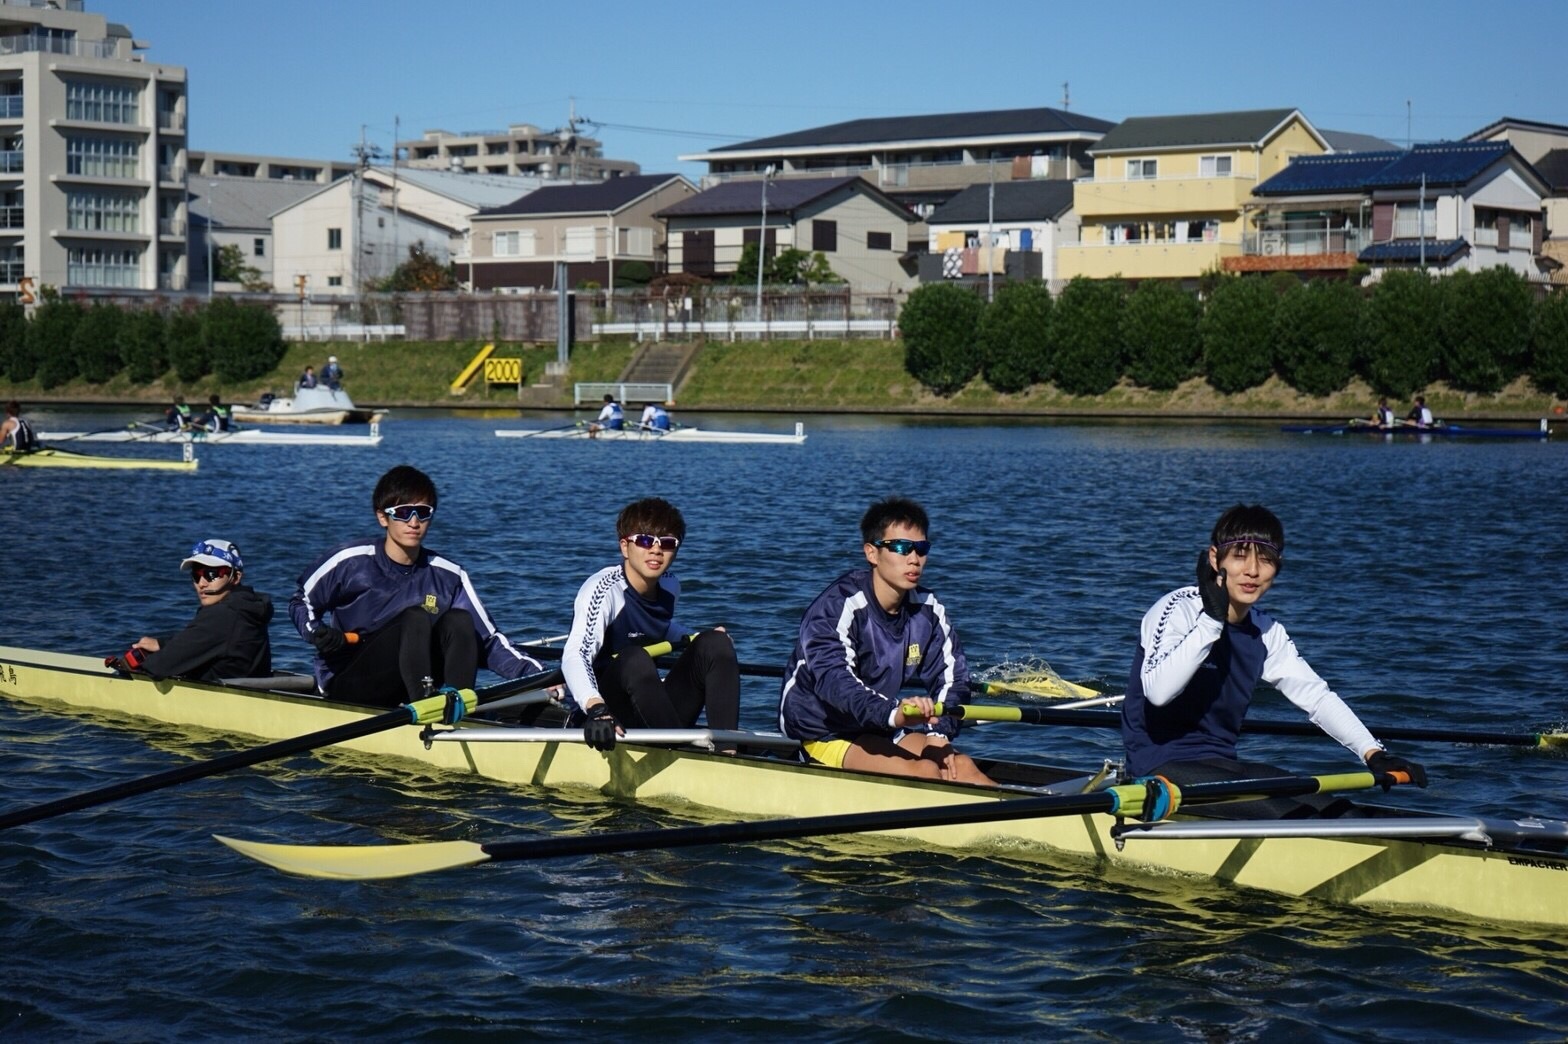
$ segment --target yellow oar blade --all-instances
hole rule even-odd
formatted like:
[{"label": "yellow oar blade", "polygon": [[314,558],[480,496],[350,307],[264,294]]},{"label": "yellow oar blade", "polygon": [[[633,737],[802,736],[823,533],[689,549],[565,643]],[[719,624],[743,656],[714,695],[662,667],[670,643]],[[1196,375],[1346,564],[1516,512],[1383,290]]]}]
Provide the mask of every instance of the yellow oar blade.
[{"label": "yellow oar blade", "polygon": [[1568,750],[1568,733],[1546,733],[1539,736],[1540,747],[1551,749]]},{"label": "yellow oar blade", "polygon": [[365,880],[394,878],[475,865],[491,858],[478,843],[464,841],[435,842],[398,845],[350,846],[310,846],[255,842],[215,835],[215,839],[238,852],[281,871],[302,876],[342,880]]},{"label": "yellow oar blade", "polygon": [[1033,658],[1024,660],[1003,662],[990,670],[995,676],[981,679],[974,683],[975,688],[987,694],[1013,693],[1052,699],[1063,698],[1076,699],[1089,698],[1101,695],[1098,691],[1067,681],[1046,660]]}]

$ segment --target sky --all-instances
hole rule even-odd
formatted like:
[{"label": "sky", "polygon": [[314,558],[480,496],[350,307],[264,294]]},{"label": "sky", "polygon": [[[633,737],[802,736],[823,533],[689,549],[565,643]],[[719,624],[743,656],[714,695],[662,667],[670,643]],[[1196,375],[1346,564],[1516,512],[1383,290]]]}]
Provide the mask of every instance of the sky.
[{"label": "sky", "polygon": [[560,128],[574,107],[610,158],[635,160],[645,173],[703,174],[706,165],[676,159],[723,145],[857,118],[1053,106],[1103,119],[1283,107],[1299,108],[1318,128],[1366,133],[1397,143],[1459,138],[1505,116],[1568,125],[1568,93],[1561,73],[1568,61],[1568,2],[1363,0],[1147,2],[1143,0],[884,2],[798,0],[794,3],[464,0],[87,0],[87,7],[150,43],[146,60],[186,66],[189,79],[189,145],[204,150],[348,161],[362,134],[385,151],[427,129],[498,130],[515,122]]}]

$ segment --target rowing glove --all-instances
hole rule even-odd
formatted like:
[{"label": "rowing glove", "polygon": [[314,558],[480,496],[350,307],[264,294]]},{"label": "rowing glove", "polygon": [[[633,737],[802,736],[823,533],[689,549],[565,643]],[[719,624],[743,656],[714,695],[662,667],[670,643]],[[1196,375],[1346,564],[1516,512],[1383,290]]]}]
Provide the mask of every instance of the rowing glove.
[{"label": "rowing glove", "polygon": [[[1421,788],[1426,788],[1429,783],[1423,766],[1379,749],[1367,759],[1367,766],[1372,772],[1384,774],[1398,772],[1407,774],[1410,781]],[[1385,781],[1382,785],[1386,793],[1391,787]]]},{"label": "rowing glove", "polygon": [[343,632],[335,628],[321,624],[310,634],[310,640],[322,657],[330,657],[342,651],[348,643]]},{"label": "rowing glove", "polygon": [[1224,571],[1217,572],[1210,564],[1208,549],[1199,553],[1197,568],[1197,585],[1203,604],[1205,613],[1222,624],[1227,621],[1229,604],[1229,598],[1224,586]]},{"label": "rowing glove", "polygon": [[587,711],[587,720],[583,728],[584,742],[591,748],[601,751],[610,751],[615,747],[617,735],[617,722],[607,705],[601,702]]}]

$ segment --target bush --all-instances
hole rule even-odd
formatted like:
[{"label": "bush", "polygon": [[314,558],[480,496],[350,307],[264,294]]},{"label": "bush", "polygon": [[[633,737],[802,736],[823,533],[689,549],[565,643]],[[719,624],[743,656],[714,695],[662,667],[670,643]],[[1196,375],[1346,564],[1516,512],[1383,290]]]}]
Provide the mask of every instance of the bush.
[{"label": "bush", "polygon": [[1168,282],[1146,280],[1127,298],[1121,319],[1121,339],[1127,353],[1127,372],[1134,382],[1146,388],[1170,390],[1199,372],[1202,346],[1198,331],[1202,308],[1195,296]]},{"label": "bush", "polygon": [[1556,290],[1537,306],[1532,329],[1532,363],[1531,370],[1533,382],[1540,390],[1559,398],[1568,398],[1568,290]]},{"label": "bush", "polygon": [[1435,379],[1438,361],[1438,292],[1429,275],[1419,271],[1394,270],[1386,272],[1375,287],[1363,313],[1363,349],[1360,365],[1360,372],[1378,394],[1407,400]]},{"label": "bush", "polygon": [[120,351],[125,364],[128,379],[135,384],[146,384],[161,377],[169,368],[169,357],[165,342],[165,318],[157,310],[147,309],[130,312],[124,316],[120,329]]},{"label": "bush", "polygon": [[124,367],[119,336],[125,314],[116,305],[100,302],[85,310],[72,335],[72,347],[81,376],[90,383],[103,383],[119,373]]},{"label": "bush", "polygon": [[202,339],[208,351],[213,372],[224,383],[235,383],[254,379],[273,372],[283,358],[286,348],[276,316],[268,306],[243,304],[227,298],[218,298],[208,304],[202,316]]},{"label": "bush", "polygon": [[26,312],[22,305],[14,301],[0,302],[0,376],[10,375],[12,380],[30,380],[31,374],[26,377],[17,377],[12,373],[13,361],[20,352],[25,352],[24,343],[28,326]]},{"label": "bush", "polygon": [[1275,364],[1279,373],[1291,386],[1308,395],[1326,396],[1343,389],[1352,377],[1359,346],[1362,300],[1359,291],[1347,282],[1318,279],[1304,285],[1298,284],[1279,299],[1274,317]]},{"label": "bush", "polygon": [[984,310],[979,329],[979,342],[982,370],[988,384],[997,391],[1007,393],[1021,391],[1046,378],[1049,371],[1049,327],[1053,301],[1044,282],[1004,283],[997,291],[993,302]]},{"label": "bush", "polygon": [[646,286],[654,276],[654,270],[647,262],[636,260],[630,260],[616,264],[614,281],[615,287],[639,287]]},{"label": "bush", "polygon": [[978,336],[984,305],[972,291],[950,283],[932,283],[915,289],[909,296],[899,316],[898,325],[905,344],[905,369],[934,393],[945,396],[961,390],[978,373],[980,362]]},{"label": "bush", "polygon": [[72,344],[73,334],[84,313],[82,306],[74,301],[56,299],[40,305],[35,311],[27,332],[26,350],[36,364],[36,378],[45,390],[65,383],[76,377],[79,371]]},{"label": "bush", "polygon": [[168,357],[178,379],[185,383],[195,382],[211,371],[211,358],[202,334],[203,326],[201,313],[194,309],[180,311],[170,316],[165,327],[165,344]]},{"label": "bush", "polygon": [[1062,390],[1073,395],[1099,395],[1111,389],[1123,375],[1125,363],[1120,327],[1124,296],[1122,284],[1114,280],[1093,280],[1076,276],[1063,290],[1051,316],[1051,380]]},{"label": "bush", "polygon": [[1459,272],[1439,282],[1441,351],[1444,373],[1454,387],[1466,391],[1494,393],[1525,371],[1528,358],[1532,296],[1524,277],[1507,268],[1494,267],[1477,273]]},{"label": "bush", "polygon": [[1263,383],[1271,373],[1273,360],[1271,338],[1277,295],[1263,279],[1253,276],[1229,278],[1219,281],[1207,303],[1199,325],[1203,349],[1203,365],[1206,378],[1215,389],[1223,393],[1239,392]]}]

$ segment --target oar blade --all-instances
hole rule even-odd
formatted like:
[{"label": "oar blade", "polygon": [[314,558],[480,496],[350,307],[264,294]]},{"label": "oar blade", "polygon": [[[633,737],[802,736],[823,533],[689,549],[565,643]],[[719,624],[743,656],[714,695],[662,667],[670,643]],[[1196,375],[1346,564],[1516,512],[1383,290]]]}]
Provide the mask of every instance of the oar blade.
[{"label": "oar blade", "polygon": [[300,876],[339,880],[365,880],[397,878],[476,865],[492,858],[480,844],[466,841],[433,842],[398,845],[349,846],[312,846],[257,842],[216,835],[215,839],[239,853],[284,872]]},{"label": "oar blade", "polygon": [[1538,737],[1540,748],[1568,751],[1568,733],[1543,733]]}]

